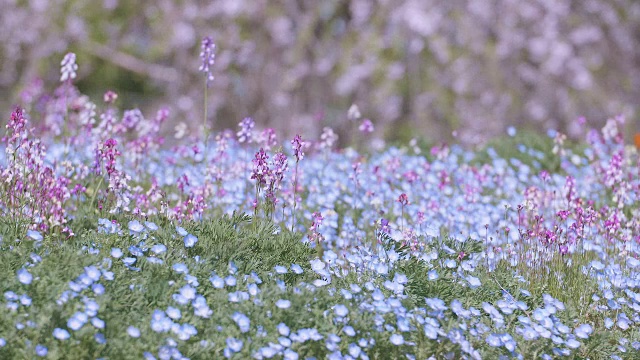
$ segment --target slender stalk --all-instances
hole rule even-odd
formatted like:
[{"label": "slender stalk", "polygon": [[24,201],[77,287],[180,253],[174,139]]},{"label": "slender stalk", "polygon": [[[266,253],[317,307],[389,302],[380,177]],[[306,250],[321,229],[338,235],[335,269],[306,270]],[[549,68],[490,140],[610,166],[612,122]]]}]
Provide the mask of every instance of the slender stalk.
[{"label": "slender stalk", "polygon": [[297,191],[298,171],[298,165],[299,161],[296,161],[296,165],[294,173],[293,198],[294,202],[292,210],[292,225],[291,229],[292,233],[294,231],[295,221],[295,213],[297,202],[297,197],[296,195]]},{"label": "slender stalk", "polygon": [[208,151],[208,137],[209,135],[207,123],[208,111],[208,86],[207,79],[205,79],[204,94],[204,104],[203,111],[204,115],[203,120],[204,142],[204,149],[203,160],[205,164],[207,163]]}]

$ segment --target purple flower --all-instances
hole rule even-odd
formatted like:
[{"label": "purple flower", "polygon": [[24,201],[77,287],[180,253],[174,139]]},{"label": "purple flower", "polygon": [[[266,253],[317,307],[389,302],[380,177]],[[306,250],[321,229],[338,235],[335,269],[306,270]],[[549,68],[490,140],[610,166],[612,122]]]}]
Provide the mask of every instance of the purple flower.
[{"label": "purple flower", "polygon": [[201,49],[200,58],[202,62],[198,70],[202,72],[206,75],[207,86],[209,82],[214,80],[214,77],[211,71],[210,66],[214,65],[215,59],[215,55],[214,51],[215,49],[215,45],[210,37],[204,37],[201,43]]},{"label": "purple flower", "polygon": [[296,135],[292,141],[291,142],[291,143],[293,147],[294,154],[296,158],[296,162],[298,162],[303,159],[305,154],[304,155],[303,147],[304,143],[300,135]]},{"label": "purple flower", "polygon": [[237,132],[238,142],[243,143],[249,143],[253,140],[252,131],[255,125],[255,123],[253,119],[249,117],[245,117],[239,124],[240,130]]},{"label": "purple flower", "polygon": [[374,130],[374,126],[370,119],[364,119],[360,126],[359,125],[359,130],[363,133],[372,133]]},{"label": "purple flower", "polygon": [[76,63],[76,55],[70,52],[66,54],[61,62],[61,76],[60,81],[63,82],[69,80],[75,79],[77,75],[75,71],[79,68]]},{"label": "purple flower", "polygon": [[269,179],[271,175],[271,171],[267,161],[269,157],[266,153],[262,147],[255,155],[253,162],[254,166],[252,174],[251,179],[257,181],[257,185],[261,187],[267,184],[267,179]]}]

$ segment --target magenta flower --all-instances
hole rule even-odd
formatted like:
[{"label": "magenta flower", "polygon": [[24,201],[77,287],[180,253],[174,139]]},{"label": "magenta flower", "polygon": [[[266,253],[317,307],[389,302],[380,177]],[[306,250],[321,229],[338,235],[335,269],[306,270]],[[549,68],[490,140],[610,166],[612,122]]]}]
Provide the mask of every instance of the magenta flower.
[{"label": "magenta flower", "polygon": [[374,130],[374,126],[372,122],[368,119],[364,119],[360,126],[359,125],[359,130],[363,133],[372,133]]},{"label": "magenta flower", "polygon": [[304,143],[300,135],[296,135],[292,141],[291,140],[292,147],[293,145],[294,154],[296,158],[296,162],[298,162],[303,159],[305,154],[304,155],[303,147]]},{"label": "magenta flower", "polygon": [[207,84],[214,79],[210,66],[214,65],[215,59],[215,45],[210,37],[204,37],[201,44],[201,51],[200,56],[202,63],[199,68],[199,71],[203,72],[206,76]]},{"label": "magenta flower", "polygon": [[245,142],[249,143],[253,140],[252,131],[253,127],[254,129],[255,124],[254,120],[250,117],[246,117],[239,123],[240,131],[237,132],[238,142],[241,143],[245,143]]}]

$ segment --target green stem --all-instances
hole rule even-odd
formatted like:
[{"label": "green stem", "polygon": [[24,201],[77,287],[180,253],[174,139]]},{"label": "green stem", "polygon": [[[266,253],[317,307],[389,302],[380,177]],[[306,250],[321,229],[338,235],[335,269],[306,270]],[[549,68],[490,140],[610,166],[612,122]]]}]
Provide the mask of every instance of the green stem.
[{"label": "green stem", "polygon": [[207,120],[208,114],[207,115],[208,109],[208,86],[207,81],[205,78],[204,95],[204,116],[203,120],[204,142],[204,149],[203,160],[206,164],[207,162],[207,156],[208,152],[207,150],[209,133],[208,132]]}]

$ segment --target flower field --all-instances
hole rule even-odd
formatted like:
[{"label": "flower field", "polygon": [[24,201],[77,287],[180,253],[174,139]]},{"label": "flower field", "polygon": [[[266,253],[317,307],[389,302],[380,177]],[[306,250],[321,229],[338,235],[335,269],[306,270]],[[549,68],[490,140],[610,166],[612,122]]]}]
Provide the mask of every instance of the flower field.
[{"label": "flower field", "polygon": [[[0,308],[0,359],[249,359],[553,359],[634,359],[640,351],[640,213],[638,209],[640,186],[637,148],[625,146],[621,131],[624,117],[611,118],[603,129],[587,129],[579,119],[585,141],[571,144],[562,134],[551,130],[546,137],[515,131],[474,152],[454,144],[427,146],[418,141],[393,146],[369,147],[374,124],[352,107],[348,116],[358,130],[358,142],[351,147],[337,148],[337,135],[328,127],[317,140],[301,134],[291,139],[278,139],[273,129],[258,129],[251,117],[241,121],[236,129],[211,133],[205,120],[200,136],[166,143],[161,129],[171,114],[164,108],[153,114],[118,109],[118,94],[109,90],[99,102],[80,93],[73,83],[77,66],[72,52],[63,59],[61,85],[50,93],[41,88],[24,90],[26,102],[2,115],[6,125],[0,169]],[[203,50],[206,84],[211,80],[209,55]]]}]

